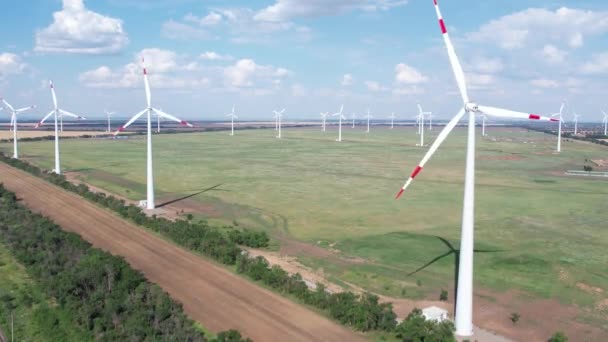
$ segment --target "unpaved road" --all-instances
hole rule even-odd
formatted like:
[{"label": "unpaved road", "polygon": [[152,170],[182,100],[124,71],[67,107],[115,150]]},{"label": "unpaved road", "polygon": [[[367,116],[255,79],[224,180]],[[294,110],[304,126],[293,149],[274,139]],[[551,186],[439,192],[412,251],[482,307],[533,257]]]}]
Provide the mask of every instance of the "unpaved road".
[{"label": "unpaved road", "polygon": [[176,300],[182,303],[187,314],[207,328],[215,332],[234,328],[256,341],[363,341],[363,337],[321,316],[278,295],[257,286],[198,256],[169,243],[74,194],[70,193],[47,182],[0,162],[0,181],[20,198],[32,211],[40,213],[50,218],[65,230],[76,232],[95,246],[125,258],[132,267],[143,272],[147,279],[159,285]]}]

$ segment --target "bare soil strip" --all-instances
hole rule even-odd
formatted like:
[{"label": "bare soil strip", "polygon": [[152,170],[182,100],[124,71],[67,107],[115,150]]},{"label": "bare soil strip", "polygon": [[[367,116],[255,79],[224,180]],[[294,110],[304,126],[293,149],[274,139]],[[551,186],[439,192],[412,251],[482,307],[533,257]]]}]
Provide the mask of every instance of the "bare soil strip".
[{"label": "bare soil strip", "polygon": [[256,341],[350,341],[363,340],[363,336],[357,334],[318,314],[235,275],[215,264],[172,244],[96,205],[38,178],[0,162],[0,181],[13,192],[32,210],[50,218],[64,229],[77,233],[97,247],[123,257],[136,269],[144,273],[147,279],[159,285],[176,300],[182,303],[187,314],[213,332],[234,328]]}]

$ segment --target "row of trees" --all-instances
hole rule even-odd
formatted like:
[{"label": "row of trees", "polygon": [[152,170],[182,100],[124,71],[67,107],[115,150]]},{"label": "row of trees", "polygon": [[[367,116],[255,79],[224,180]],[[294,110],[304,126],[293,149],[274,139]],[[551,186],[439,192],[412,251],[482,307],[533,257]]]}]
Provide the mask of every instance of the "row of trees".
[{"label": "row of trees", "polygon": [[[586,141],[605,146],[608,146],[608,141],[606,141],[608,137],[601,134],[589,135],[583,136],[585,137],[580,136],[567,132],[562,132],[562,138],[577,140]],[[533,127],[525,127],[527,129],[544,133],[557,136],[559,133],[551,130],[546,130]]]},{"label": "row of trees", "polygon": [[[154,216],[150,217],[144,214],[141,209],[133,205],[126,205],[124,201],[111,196],[90,191],[85,184],[76,185],[66,180],[63,176],[45,172],[26,162],[9,158],[0,153],[0,160],[38,176],[114,211],[120,215],[167,237],[179,245],[201,253],[227,265],[235,265],[238,273],[245,275],[255,281],[261,282],[281,293],[292,295],[305,303],[321,310],[341,323],[360,331],[376,330],[390,332],[403,332],[405,321],[397,326],[396,316],[390,303],[379,303],[378,297],[372,294],[357,295],[351,292],[329,293],[322,284],[317,284],[316,290],[310,290],[300,274],[290,275],[278,265],[271,266],[264,257],[250,258],[247,253],[239,248],[239,244],[257,248],[268,246],[269,240],[265,233],[230,227],[219,228],[210,226],[204,221],[196,223],[186,220],[172,221]],[[429,336],[434,336],[434,330],[429,330]]]},{"label": "row of trees", "polygon": [[95,248],[75,234],[66,232],[43,216],[33,213],[19,204],[15,195],[7,190],[0,184],[0,235],[3,242],[19,262],[24,265],[28,273],[37,283],[44,284],[43,291],[61,307],[71,314],[74,325],[88,333],[91,339],[106,341],[129,340],[137,341],[152,340],[207,341],[206,337],[183,312],[181,305],[175,302],[159,287],[148,282],[141,273],[134,270],[122,259]]}]

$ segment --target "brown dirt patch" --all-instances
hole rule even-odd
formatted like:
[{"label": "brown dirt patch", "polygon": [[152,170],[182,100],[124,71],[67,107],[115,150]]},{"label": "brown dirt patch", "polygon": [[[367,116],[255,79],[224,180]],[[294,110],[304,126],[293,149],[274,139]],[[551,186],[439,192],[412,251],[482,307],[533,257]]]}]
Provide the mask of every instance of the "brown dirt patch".
[{"label": "brown dirt patch", "polygon": [[139,270],[151,281],[158,284],[176,300],[182,303],[187,314],[214,332],[234,328],[255,340],[298,341],[349,341],[360,340],[361,336],[309,310],[237,276],[217,265],[170,243],[143,229],[132,224],[76,195],[60,189],[45,181],[0,163],[0,180],[30,208],[52,219],[65,230],[77,233],[95,246],[124,257],[135,269]]}]

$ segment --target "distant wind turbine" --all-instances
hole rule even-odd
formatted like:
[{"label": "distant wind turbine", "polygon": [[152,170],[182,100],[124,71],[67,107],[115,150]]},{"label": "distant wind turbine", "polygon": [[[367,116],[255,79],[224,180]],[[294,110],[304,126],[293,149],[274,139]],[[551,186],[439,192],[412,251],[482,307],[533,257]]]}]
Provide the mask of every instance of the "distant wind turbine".
[{"label": "distant wind turbine", "polygon": [[482,119],[482,137],[485,137],[486,135],[485,130],[486,132],[486,124],[487,116],[484,114],[481,115]]},{"label": "distant wind turbine", "polygon": [[578,133],[578,120],[581,115],[578,115],[575,111],[573,120],[575,125],[574,131],[574,135],[577,135]]},{"label": "distant wind turbine", "polygon": [[391,129],[395,128],[394,127],[394,120],[396,117],[394,111],[389,117],[391,120]]},{"label": "distant wind turbine", "polygon": [[35,105],[18,109],[14,109],[5,99],[0,97],[0,100],[8,112],[9,111],[11,114],[11,124],[13,135],[13,158],[18,160],[18,145],[17,138],[18,124],[17,115],[20,113],[36,108]]},{"label": "distant wind turbine", "polygon": [[325,132],[326,130],[326,120],[329,113],[325,112],[321,112],[320,115],[322,119],[322,131]]},{"label": "distant wind turbine", "polygon": [[371,132],[370,131],[370,119],[373,117],[370,112],[370,110],[368,107],[367,116],[366,114],[367,122],[367,133]]},{"label": "distant wind turbine", "polygon": [[79,119],[85,119],[85,118],[67,111],[59,108],[53,82],[51,81],[49,82],[53,103],[54,107],[52,111],[43,118],[35,127],[38,128],[52,115],[54,116],[55,134],[55,169],[52,171],[57,174],[61,174],[60,161],[59,141],[58,126],[58,118],[64,115],[72,117]]},{"label": "distant wind turbine", "polygon": [[424,147],[424,116],[427,115],[431,114],[431,112],[424,112],[421,105],[419,103],[418,106],[417,104],[419,111],[418,117],[419,129],[420,139],[420,143],[418,146]]},{"label": "distant wind turbine", "polygon": [[110,133],[111,131],[111,116],[115,113],[107,110],[103,111],[105,112],[107,119],[107,132]]},{"label": "distant wind turbine", "polygon": [[344,105],[342,105],[339,112],[332,114],[332,116],[338,116],[339,120],[339,135],[337,141],[340,142],[342,141],[342,120],[346,120],[346,118],[342,115],[343,111]]},{"label": "distant wind turbine", "polygon": [[565,106],[565,103],[562,103],[559,113],[553,114],[552,117],[558,116],[559,120],[558,125],[558,132],[557,147],[556,151],[559,152],[561,152],[561,142],[562,130],[563,110]]},{"label": "distant wind turbine", "polygon": [[356,114],[354,113],[352,113],[352,128],[355,128],[355,124]]},{"label": "distant wind turbine", "polygon": [[152,147],[152,117],[153,113],[167,119],[178,122],[183,125],[190,127],[193,127],[193,125],[185,121],[164,112],[159,109],[152,107],[152,103],[150,87],[148,79],[147,70],[144,64],[144,60],[142,58],[142,65],[147,107],[143,110],[135,115],[126,123],[117,130],[113,135],[117,135],[122,132],[134,122],[142,116],[142,115],[147,114],[147,198],[145,202],[146,209],[151,210],[155,209],[154,183],[153,170]]},{"label": "distant wind turbine", "polygon": [[231,132],[230,136],[234,136],[234,120],[238,118],[235,114],[235,107],[233,104],[232,110],[233,111],[225,116],[232,118],[231,119]]},{"label": "distant wind turbine", "polygon": [[282,137],[281,131],[282,121],[282,116],[286,109],[284,108],[283,110],[279,111],[274,110],[273,112],[274,112],[277,124],[278,131],[278,135],[276,137],[277,139],[281,139]]}]

